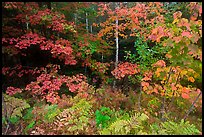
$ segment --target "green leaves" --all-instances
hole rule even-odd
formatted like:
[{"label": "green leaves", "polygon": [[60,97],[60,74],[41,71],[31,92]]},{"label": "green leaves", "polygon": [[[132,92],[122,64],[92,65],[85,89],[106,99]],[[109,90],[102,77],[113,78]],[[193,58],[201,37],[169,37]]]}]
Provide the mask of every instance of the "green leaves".
[{"label": "green leaves", "polygon": [[110,108],[105,107],[101,107],[101,109],[100,110],[96,110],[95,114],[96,118],[96,123],[98,128],[101,127],[101,128],[105,128],[106,127],[108,122],[111,118],[112,117],[108,116],[114,113],[110,110]]},{"label": "green leaves", "polygon": [[20,119],[20,118],[16,116],[13,116],[9,118],[9,120],[12,124],[16,124]]}]

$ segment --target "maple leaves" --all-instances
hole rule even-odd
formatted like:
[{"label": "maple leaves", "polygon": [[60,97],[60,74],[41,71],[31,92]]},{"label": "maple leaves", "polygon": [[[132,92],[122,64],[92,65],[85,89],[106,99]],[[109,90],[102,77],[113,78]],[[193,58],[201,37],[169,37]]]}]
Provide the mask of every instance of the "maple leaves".
[{"label": "maple leaves", "polygon": [[20,37],[22,38],[17,38],[17,44],[14,46],[20,49],[26,49],[32,45],[40,44],[44,39],[45,41],[45,38],[41,37],[39,37],[39,35],[35,33],[30,33],[26,34],[22,36]]},{"label": "maple leaves", "polygon": [[28,74],[32,74],[33,75],[38,74],[44,71],[42,70],[45,68],[34,68],[23,66],[19,64],[17,64],[17,65],[11,68],[9,67],[3,67],[2,70],[2,74],[10,77],[13,76],[18,76],[19,78],[23,76],[24,75]]},{"label": "maple leaves", "polygon": [[162,60],[160,60],[158,61],[151,66],[158,67],[165,67],[166,65],[166,63]]},{"label": "maple leaves", "polygon": [[19,88],[9,87],[7,87],[6,93],[9,95],[13,95],[17,93],[21,93],[23,91]]},{"label": "maple leaves", "polygon": [[9,9],[18,9],[22,8],[23,4],[23,2],[3,2],[3,4],[4,8]]},{"label": "maple leaves", "polygon": [[124,63],[118,64],[117,68],[116,68],[112,71],[111,72],[113,76],[117,79],[119,79],[123,78],[127,75],[132,75],[136,74],[140,72],[140,70],[136,64],[128,63],[130,62],[126,62]]},{"label": "maple leaves", "polygon": [[89,84],[84,81],[86,81],[86,77],[85,76],[81,74],[74,76],[70,77],[62,75],[58,75],[50,73],[48,74],[44,73],[46,74],[41,74],[38,78],[37,76],[37,81],[33,82],[32,82],[26,86],[25,90],[30,91],[31,91],[34,96],[37,95],[39,95],[43,98],[41,99],[45,99],[49,102],[54,103],[58,103],[60,100],[60,98],[57,91],[59,91],[63,83],[67,86],[70,92],[81,93],[79,92],[84,92],[88,89],[89,85]]},{"label": "maple leaves", "polygon": [[179,81],[187,80],[190,82],[194,83],[196,78],[199,76],[197,72],[190,68],[181,68],[180,66],[172,67],[174,66],[167,67],[165,61],[161,60],[160,60],[155,63],[151,65],[154,67],[156,67],[156,69],[146,71],[145,73],[144,71],[143,77],[141,83],[142,88],[145,93],[150,94],[154,93],[159,94],[162,96],[170,96],[168,97],[176,96],[180,96],[185,99],[189,99],[190,97],[190,93],[193,92],[194,92],[194,88],[193,88],[189,86],[178,84],[181,82]]}]

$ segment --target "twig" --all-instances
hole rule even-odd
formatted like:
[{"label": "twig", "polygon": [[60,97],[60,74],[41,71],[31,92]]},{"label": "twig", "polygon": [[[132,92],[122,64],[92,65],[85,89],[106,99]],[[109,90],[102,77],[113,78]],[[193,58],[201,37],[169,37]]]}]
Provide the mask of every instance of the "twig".
[{"label": "twig", "polygon": [[[165,95],[164,95],[161,108],[161,121],[165,121],[164,117],[165,109],[165,105],[166,99]],[[168,73],[169,74],[167,80],[165,84],[167,84],[169,81],[172,70],[172,67],[171,67]]]},{"label": "twig", "polygon": [[[167,106],[167,108],[168,108],[170,104],[174,101],[174,97],[175,91],[174,89],[171,100],[170,101]],[[180,76],[180,72],[179,72],[176,82],[175,86],[178,82],[178,80]]]},{"label": "twig", "polygon": [[192,104],[190,108],[186,114],[183,119],[185,120],[188,116],[192,110],[195,104],[202,93],[202,91],[201,91]]}]

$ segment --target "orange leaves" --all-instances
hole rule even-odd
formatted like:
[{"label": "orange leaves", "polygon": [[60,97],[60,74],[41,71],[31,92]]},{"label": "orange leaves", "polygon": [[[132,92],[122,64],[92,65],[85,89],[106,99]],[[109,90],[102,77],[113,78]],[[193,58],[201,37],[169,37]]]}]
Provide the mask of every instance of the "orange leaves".
[{"label": "orange leaves", "polygon": [[162,26],[161,26],[154,28],[152,31],[151,35],[149,35],[149,39],[151,39],[153,41],[160,42],[160,39],[165,36],[167,36],[167,34]]},{"label": "orange leaves", "polygon": [[150,87],[151,88],[153,87],[148,85],[150,84],[147,82],[141,82],[141,85],[143,89],[143,91],[147,91]]},{"label": "orange leaves", "polygon": [[190,91],[190,89],[185,87],[182,88],[182,89],[184,93],[189,93]]},{"label": "orange leaves", "polygon": [[172,58],[172,55],[171,55],[167,53],[165,56],[165,57],[170,58]]},{"label": "orange leaves", "polygon": [[189,98],[189,95],[185,93],[183,93],[181,94],[182,98],[187,99]]},{"label": "orange leaves", "polygon": [[144,88],[145,86],[148,87],[149,85],[149,83],[147,82],[141,82],[141,84]]},{"label": "orange leaves", "polygon": [[166,65],[166,63],[162,60],[157,61],[155,64],[152,65],[155,67],[165,67]]},{"label": "orange leaves", "polygon": [[177,90],[176,86],[173,84],[171,84],[171,89],[173,90]]},{"label": "orange leaves", "polygon": [[173,40],[176,42],[174,43],[179,43],[181,41],[182,37],[180,36],[176,37],[173,37]]},{"label": "orange leaves", "polygon": [[181,18],[182,14],[182,12],[180,11],[178,11],[173,14],[174,19]]},{"label": "orange leaves", "polygon": [[192,83],[196,80],[192,77],[188,77],[188,81],[192,82]]},{"label": "orange leaves", "polygon": [[148,71],[150,72],[145,72],[144,74],[144,78],[141,80],[146,81],[151,80],[153,74],[152,71]]}]

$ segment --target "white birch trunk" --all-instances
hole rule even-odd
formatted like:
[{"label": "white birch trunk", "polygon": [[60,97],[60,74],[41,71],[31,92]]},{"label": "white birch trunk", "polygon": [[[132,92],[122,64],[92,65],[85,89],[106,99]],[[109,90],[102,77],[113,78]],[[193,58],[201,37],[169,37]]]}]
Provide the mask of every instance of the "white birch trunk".
[{"label": "white birch trunk", "polygon": [[75,13],[74,16],[75,23],[77,26],[77,13]]},{"label": "white birch trunk", "polygon": [[[118,18],[116,14],[116,20],[115,24],[116,28],[115,33],[116,47],[116,54],[115,58],[116,56],[115,63],[115,68],[117,68],[118,64],[118,54],[119,50],[118,37]],[[114,81],[113,85],[113,89],[114,87],[115,89],[116,81]],[[119,8],[117,4],[116,2],[116,8]]]},{"label": "white birch trunk", "polygon": [[87,12],[86,13],[86,28],[88,34],[88,23]]},{"label": "white birch trunk", "polygon": [[90,27],[90,33],[92,33],[92,24]]},{"label": "white birch trunk", "polygon": [[[30,24],[27,22],[26,23],[26,28],[28,31],[29,27],[28,25]],[[26,20],[28,18],[26,14]]]},{"label": "white birch trunk", "polygon": [[116,40],[115,38],[116,42],[116,55],[115,68],[117,68],[118,62],[118,54],[119,50],[118,37],[118,19],[116,17]]},{"label": "white birch trunk", "polygon": [[102,54],[102,64],[103,62],[103,52]]}]

